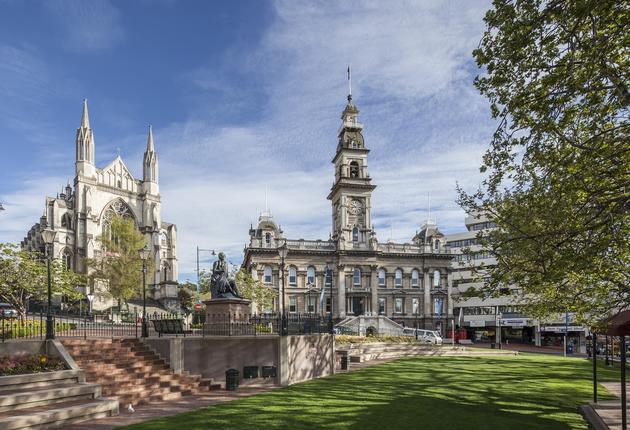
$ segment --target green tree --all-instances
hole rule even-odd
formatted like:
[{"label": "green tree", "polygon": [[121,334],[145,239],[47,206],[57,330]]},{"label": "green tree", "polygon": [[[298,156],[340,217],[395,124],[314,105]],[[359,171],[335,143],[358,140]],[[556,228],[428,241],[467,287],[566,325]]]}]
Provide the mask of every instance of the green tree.
[{"label": "green tree", "polygon": [[[17,245],[8,243],[0,243],[0,301],[8,303],[15,307],[22,320],[26,315],[28,300],[46,301],[47,296],[47,265],[46,258],[40,253],[21,250]],[[66,269],[61,260],[54,258],[51,262],[52,293],[56,295],[63,295],[70,299],[77,299],[80,295],[76,287],[85,283],[84,277]]]},{"label": "green tree", "polygon": [[196,298],[196,285],[188,281],[187,281],[179,285],[178,290],[178,298],[180,302],[182,308],[189,312],[193,310]]},{"label": "green tree", "polygon": [[500,228],[481,237],[482,242],[497,259],[497,265],[487,270],[491,276],[483,294],[498,294],[506,284],[519,284],[528,311],[535,316],[543,317],[567,311],[575,313],[580,321],[599,318],[608,313],[629,307],[630,227],[629,211],[630,173],[629,75],[630,65],[630,7],[627,2],[613,0],[495,0],[485,17],[486,29],[479,46],[473,53],[478,65],[486,71],[475,79],[475,86],[490,100],[491,113],[499,123],[480,169],[486,176],[479,190],[471,194],[459,189],[459,203],[468,213],[486,212]]},{"label": "green tree", "polygon": [[259,280],[254,279],[251,273],[242,268],[235,274],[236,283],[241,294],[245,298],[251,300],[256,306],[256,311],[259,313],[271,308],[273,304],[273,300],[277,295],[275,291],[267,286],[266,286]]},{"label": "green tree", "polygon": [[[146,241],[142,233],[137,229],[133,220],[125,217],[113,216],[110,221],[109,227],[106,234],[101,235],[98,239],[101,244],[101,252],[96,258],[88,260],[87,264],[90,270],[90,280],[94,283],[104,283],[109,294],[118,302],[118,306],[135,296],[139,296],[142,289],[142,260],[138,251],[145,247]],[[150,276],[153,272],[154,263],[151,257],[147,261],[147,283],[151,280]]]}]

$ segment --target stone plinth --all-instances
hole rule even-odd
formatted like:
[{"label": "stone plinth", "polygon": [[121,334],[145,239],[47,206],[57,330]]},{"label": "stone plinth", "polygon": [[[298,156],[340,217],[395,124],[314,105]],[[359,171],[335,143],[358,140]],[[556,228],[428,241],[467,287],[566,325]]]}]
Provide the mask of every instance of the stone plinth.
[{"label": "stone plinth", "polygon": [[217,298],[202,302],[206,305],[206,323],[233,321],[240,321],[248,318],[251,313],[251,307],[250,309],[251,300],[236,298]]}]

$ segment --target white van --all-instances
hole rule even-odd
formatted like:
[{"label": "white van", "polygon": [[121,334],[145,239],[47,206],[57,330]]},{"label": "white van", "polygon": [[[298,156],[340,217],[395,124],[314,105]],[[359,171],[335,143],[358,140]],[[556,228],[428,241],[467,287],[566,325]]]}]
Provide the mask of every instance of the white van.
[{"label": "white van", "polygon": [[416,329],[407,327],[403,329],[403,336],[415,337],[417,332],[417,336],[420,341],[425,343],[429,343],[439,345],[443,344],[443,339],[437,331],[420,329]]}]

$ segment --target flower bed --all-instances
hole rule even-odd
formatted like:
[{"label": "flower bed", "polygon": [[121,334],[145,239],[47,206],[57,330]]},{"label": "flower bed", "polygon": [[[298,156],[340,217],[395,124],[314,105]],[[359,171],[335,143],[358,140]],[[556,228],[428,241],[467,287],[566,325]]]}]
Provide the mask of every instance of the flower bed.
[{"label": "flower bed", "polygon": [[67,368],[65,363],[60,359],[40,354],[15,357],[4,357],[0,358],[0,376],[16,375],[64,370]]},{"label": "flower bed", "polygon": [[384,342],[391,343],[417,343],[415,337],[409,336],[363,336],[341,335],[335,335],[335,341],[339,344],[353,344],[376,343]]}]

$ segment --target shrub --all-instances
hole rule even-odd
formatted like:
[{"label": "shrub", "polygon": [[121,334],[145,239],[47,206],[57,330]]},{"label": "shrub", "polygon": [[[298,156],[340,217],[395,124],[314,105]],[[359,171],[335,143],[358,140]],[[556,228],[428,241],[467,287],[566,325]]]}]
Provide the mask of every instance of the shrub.
[{"label": "shrub", "polygon": [[[26,338],[30,338],[44,336],[46,331],[45,326],[45,321],[33,320],[27,320],[23,321],[17,320],[0,320],[0,337],[5,339]],[[60,332],[65,332],[76,329],[76,323],[58,322],[55,325],[55,331]]]},{"label": "shrub", "polygon": [[336,342],[340,344],[350,344],[355,343],[359,344],[366,343],[376,343],[380,342],[397,343],[415,343],[416,341],[415,337],[409,336],[385,336],[371,335],[363,337],[364,336],[340,335],[336,335],[335,338]]},{"label": "shrub", "polygon": [[14,375],[64,370],[66,369],[65,363],[59,359],[45,355],[39,354],[16,357],[4,357],[0,358],[0,376]]}]

